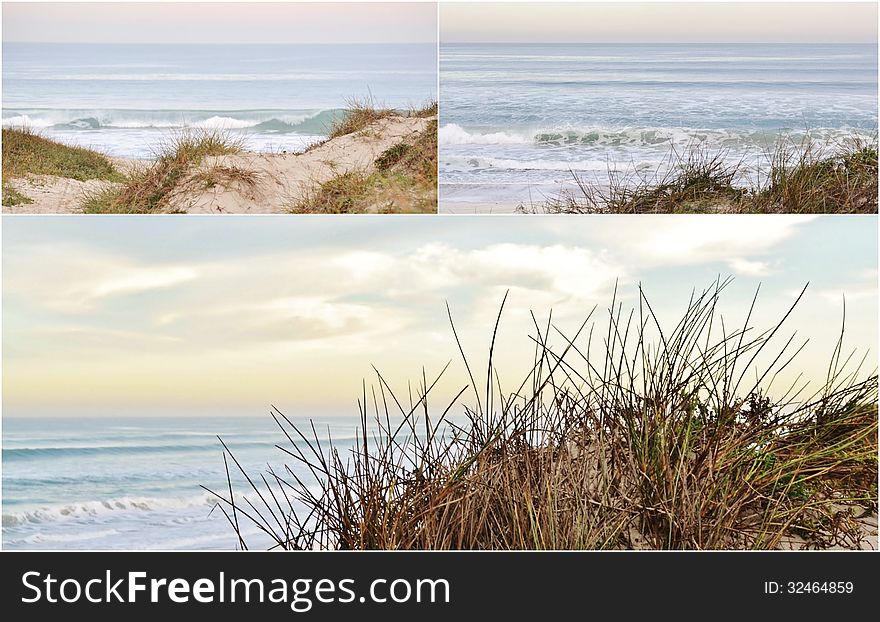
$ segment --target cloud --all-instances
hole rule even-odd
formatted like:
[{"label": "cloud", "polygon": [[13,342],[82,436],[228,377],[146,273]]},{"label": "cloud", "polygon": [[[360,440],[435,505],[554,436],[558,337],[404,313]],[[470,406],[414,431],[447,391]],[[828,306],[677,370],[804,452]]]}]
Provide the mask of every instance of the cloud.
[{"label": "cloud", "polygon": [[875,285],[863,284],[851,284],[838,287],[818,289],[816,293],[825,301],[839,306],[844,300],[848,303],[864,299],[872,298],[877,296],[877,289]]},{"label": "cloud", "polygon": [[748,260],[740,258],[735,258],[728,261],[729,266],[737,273],[745,276],[760,277],[767,276],[771,274],[770,266],[765,262]]},{"label": "cloud", "polygon": [[558,299],[576,299],[591,298],[606,291],[617,278],[626,276],[627,270],[621,265],[611,260],[605,253],[580,246],[559,244],[549,245],[502,243],[471,250],[456,249],[444,244],[430,244],[421,248],[414,254],[411,269],[415,271],[415,282],[424,287],[472,286],[491,287],[520,287],[543,292]]},{"label": "cloud", "polygon": [[27,299],[32,303],[47,309],[64,313],[80,313],[93,310],[102,300],[169,288],[193,281],[200,276],[199,267],[192,265],[142,265],[124,256],[96,251],[75,244],[18,246],[8,254],[8,268],[4,273],[4,291]]},{"label": "cloud", "polygon": [[627,227],[625,232],[617,232],[616,238],[625,237],[633,249],[648,258],[670,265],[696,264],[717,261],[726,262],[736,269],[734,262],[738,262],[739,268],[754,269],[758,266],[744,263],[747,258],[772,251],[783,241],[793,236],[802,225],[812,220],[814,216],[787,215],[782,217],[766,216],[715,215],[711,217],[697,216],[688,218],[672,217],[660,222],[653,218]]},{"label": "cloud", "polygon": [[[729,271],[746,276],[724,296],[725,321],[735,325],[748,310],[755,279],[770,275],[752,321],[759,327],[780,317],[793,300],[785,290],[808,278],[815,284],[807,293],[818,303],[803,308],[790,319],[791,329],[809,329],[814,367],[824,369],[827,329],[839,315],[841,292],[847,295],[847,320],[861,340],[872,342],[876,334],[876,273],[868,234],[865,226],[852,225],[853,249],[844,272],[835,269],[833,249],[817,243],[808,275],[791,263],[826,233],[799,216],[771,217],[675,216],[643,219],[623,217],[468,219],[460,236],[448,224],[426,224],[392,239],[383,227],[358,229],[355,236],[340,222],[340,236],[318,236],[296,218],[289,221],[292,233],[266,240],[247,235],[221,249],[203,247],[194,241],[207,234],[204,224],[181,223],[182,230],[166,247],[149,244],[151,232],[134,227],[111,243],[90,234],[74,245],[78,230],[63,234],[35,227],[19,242],[21,224],[4,233],[4,272],[5,352],[19,381],[18,395],[42,400],[47,380],[65,379],[77,394],[52,393],[71,401],[106,390],[143,396],[180,395],[196,401],[247,399],[258,403],[278,396],[336,403],[349,398],[346,387],[356,387],[373,362],[393,379],[406,378],[425,363],[430,368],[460,357],[447,321],[444,303],[448,299],[462,344],[475,367],[485,362],[495,320],[504,293],[510,291],[494,356],[509,378],[518,379],[533,355],[531,310],[543,328],[552,309],[554,324],[570,337],[594,306],[600,306],[593,318],[602,327],[615,282],[627,297],[634,295],[636,282],[644,282],[661,321],[676,321],[692,287],[706,285],[692,279]],[[38,233],[46,243],[31,243]]]},{"label": "cloud", "polygon": [[376,337],[399,329],[407,324],[406,314],[382,304],[357,304],[316,296],[292,296],[245,303],[234,303],[224,307],[206,310],[194,318],[187,332],[198,331],[211,340],[212,335],[224,335],[227,341],[240,340],[251,344],[254,340],[284,342],[324,341],[329,338],[369,334]]},{"label": "cloud", "polygon": [[437,316],[445,316],[444,300],[449,300],[458,319],[489,318],[495,315],[506,290],[510,290],[510,303],[506,315],[562,308],[575,301],[571,308],[580,313],[585,307],[607,297],[618,278],[627,278],[627,270],[609,259],[604,253],[572,245],[496,244],[464,251],[440,242],[423,244],[408,254],[372,251],[318,251],[278,253],[199,266],[199,280],[188,287],[185,306],[174,300],[154,311],[148,325],[166,328],[206,347],[244,348],[269,342],[306,344],[312,342],[353,349],[384,344],[406,331],[413,336],[436,329]]},{"label": "cloud", "polygon": [[172,266],[161,268],[132,268],[119,270],[120,273],[87,287],[86,295],[93,299],[97,299],[109,296],[137,293],[174,286],[195,279],[199,273],[194,267]]}]

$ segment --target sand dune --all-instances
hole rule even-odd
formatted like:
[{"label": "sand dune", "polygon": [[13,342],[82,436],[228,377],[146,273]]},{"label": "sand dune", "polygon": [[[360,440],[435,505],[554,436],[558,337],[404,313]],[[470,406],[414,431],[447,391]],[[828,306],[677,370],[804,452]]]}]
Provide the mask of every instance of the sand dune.
[{"label": "sand dune", "polygon": [[[169,202],[169,211],[192,213],[282,213],[312,189],[336,176],[355,170],[372,171],[376,157],[396,144],[410,141],[427,128],[431,118],[392,117],[375,122],[362,131],[333,139],[302,154],[267,154],[251,153],[207,158],[180,186]],[[217,184],[210,188],[199,187],[200,173],[235,169],[256,174],[252,185],[230,176],[229,183]]]},{"label": "sand dune", "polygon": [[[375,168],[374,161],[381,154],[393,146],[414,141],[437,117],[424,118],[396,116],[379,120],[356,132],[331,139],[300,154],[252,153],[207,157],[181,180],[170,194],[163,211],[171,213],[287,213],[292,206],[323,183],[339,175],[354,171],[372,172]],[[110,188],[121,187],[122,184],[99,180],[80,181],[48,175],[31,175],[9,180],[14,189],[29,198],[33,202],[2,208],[6,213],[80,213],[85,197]],[[149,162],[114,159],[115,168],[129,175],[139,167],[150,166]]]}]

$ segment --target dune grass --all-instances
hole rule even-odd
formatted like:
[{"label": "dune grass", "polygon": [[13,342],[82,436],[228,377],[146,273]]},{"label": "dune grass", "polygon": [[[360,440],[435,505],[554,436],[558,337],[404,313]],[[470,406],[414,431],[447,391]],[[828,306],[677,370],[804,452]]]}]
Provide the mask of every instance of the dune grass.
[{"label": "dune grass", "polygon": [[436,213],[437,197],[437,121],[432,119],[426,128],[411,141],[394,144],[375,159],[372,173],[362,170],[343,173],[321,184],[289,209],[293,213]]},{"label": "dune grass", "polygon": [[361,98],[352,97],[346,100],[345,112],[341,117],[334,121],[328,130],[327,135],[331,139],[361,131],[371,124],[383,119],[399,115],[400,113],[393,109],[377,104],[372,95]]},{"label": "dune grass", "polygon": [[229,166],[223,165],[215,165],[199,171],[190,177],[189,182],[192,186],[198,189],[212,189],[216,187],[245,187],[252,188],[256,186],[260,177],[259,173],[236,165]]},{"label": "dune grass", "polygon": [[4,181],[2,189],[2,206],[14,206],[27,204],[31,204],[35,201],[29,197],[16,190],[12,185]]},{"label": "dune grass", "polygon": [[406,111],[397,110],[376,102],[372,95],[364,97],[353,97],[346,100],[345,112],[341,117],[333,122],[327,131],[328,138],[331,139],[365,130],[370,125],[383,119],[400,116],[422,118],[432,117],[438,114],[439,107],[437,101],[429,101],[419,108],[414,107]]},{"label": "dune grass", "polygon": [[[397,394],[378,371],[376,385],[359,398],[360,427],[356,446],[343,450],[320,436],[313,425],[302,429],[276,409],[272,414],[287,442],[277,447],[312,475],[318,486],[297,476],[290,467],[251,477],[224,445],[228,489],[212,492],[244,549],[243,528],[255,526],[280,549],[688,549],[859,548],[864,538],[857,518],[877,511],[877,370],[863,376],[860,361],[843,350],[843,331],[830,359],[827,378],[812,394],[798,381],[771,394],[765,391],[801,350],[793,339],[779,335],[792,307],[777,324],[759,332],[749,324],[755,300],[742,327],[730,330],[719,318],[716,305],[727,282],[720,282],[692,296],[680,321],[662,327],[641,289],[635,308],[628,312],[614,299],[604,329],[591,325],[595,308],[573,335],[533,318],[535,354],[531,370],[521,383],[503,392],[492,359],[504,302],[491,337],[487,369],[477,378],[452,327],[470,381],[451,402],[439,402],[431,393],[449,366],[432,379],[423,371],[407,395]],[[464,412],[464,424],[447,420],[458,408]]]},{"label": "dune grass", "polygon": [[[178,188],[178,184],[208,157],[242,153],[242,143],[233,139],[224,133],[216,131],[193,132],[187,131],[175,135],[166,143],[161,146],[154,162],[131,175],[124,187],[100,192],[86,198],[83,204],[83,211],[87,213],[151,213],[163,211],[168,207],[169,198]],[[215,167],[200,174],[205,185],[223,183],[222,167]],[[204,178],[208,174],[211,178]]]},{"label": "dune grass", "polygon": [[817,145],[808,137],[799,143],[779,142],[766,156],[768,170],[747,188],[738,183],[743,167],[741,162],[728,162],[725,152],[714,153],[701,146],[695,146],[682,152],[672,149],[662,173],[645,174],[608,168],[609,183],[606,187],[592,183],[572,172],[577,190],[552,197],[539,205],[520,205],[517,211],[531,213],[877,213],[878,169],[877,143],[854,139],[842,143]]},{"label": "dune grass", "polygon": [[872,143],[854,140],[830,153],[807,142],[793,149],[780,144],[772,154],[768,179],[755,191],[754,212],[834,213],[877,213],[878,203],[878,148],[876,140]]},{"label": "dune grass", "polygon": [[124,177],[104,155],[88,149],[66,145],[44,137],[27,128],[3,128],[2,133],[3,206],[10,206],[31,203],[32,200],[14,189],[8,182],[12,179],[29,175],[47,175],[63,177],[83,181],[97,179],[115,182],[123,181]]},{"label": "dune grass", "polygon": [[419,118],[428,118],[436,116],[439,114],[439,106],[437,101],[429,101],[419,108],[414,107],[408,111],[408,116]]}]

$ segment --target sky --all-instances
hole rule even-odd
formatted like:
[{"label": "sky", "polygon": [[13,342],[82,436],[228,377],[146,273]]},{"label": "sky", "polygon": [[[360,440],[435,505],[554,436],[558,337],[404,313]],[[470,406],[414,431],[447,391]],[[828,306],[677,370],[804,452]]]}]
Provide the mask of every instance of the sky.
[{"label": "sky", "polygon": [[671,43],[746,42],[856,42],[877,43],[878,3],[806,2],[728,2],[669,3],[664,2],[540,3],[449,3],[440,4],[441,43],[470,42],[620,42]]},{"label": "sky", "polygon": [[434,43],[437,38],[436,6],[432,3],[350,3],[338,2],[292,3],[185,3],[181,2],[149,3],[116,2],[94,3],[4,3],[3,8],[3,42],[109,43]]},{"label": "sky", "polygon": [[727,326],[741,325],[758,284],[762,286],[752,324],[763,331],[781,318],[809,280],[807,293],[778,336],[784,341],[792,331],[810,340],[789,371],[813,382],[823,379],[839,330],[846,295],[847,347],[868,355],[868,372],[876,366],[877,320],[877,221],[875,216],[696,216],[484,217],[326,217],[185,218],[153,216],[105,217],[5,217],[3,228],[3,416],[264,415],[272,404],[293,415],[355,415],[363,381],[375,382],[374,364],[397,392],[405,396],[408,382],[436,374],[451,360],[452,366],[437,387],[437,400],[450,398],[468,383],[444,306],[448,302],[461,343],[474,369],[485,369],[491,334],[504,293],[510,291],[501,321],[495,356],[502,387],[518,385],[529,368],[534,349],[531,313],[543,324],[551,310],[554,326],[571,336],[595,306],[594,319],[600,335],[616,283],[625,310],[636,303],[639,282],[667,332],[677,322],[693,289],[706,289],[719,277],[735,277],[722,295],[720,309]]}]

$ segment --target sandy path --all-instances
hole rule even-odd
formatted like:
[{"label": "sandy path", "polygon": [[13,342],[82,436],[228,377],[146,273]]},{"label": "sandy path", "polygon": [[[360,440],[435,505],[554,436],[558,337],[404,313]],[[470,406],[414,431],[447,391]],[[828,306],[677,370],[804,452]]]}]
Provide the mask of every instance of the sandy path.
[{"label": "sandy path", "polygon": [[[336,138],[303,154],[262,154],[252,153],[208,158],[184,181],[171,199],[168,211],[192,213],[284,213],[314,187],[338,175],[355,170],[372,171],[375,158],[389,148],[401,142],[411,142],[415,136],[426,129],[432,118],[393,117],[375,122],[364,130]],[[255,184],[249,185],[237,180],[207,188],[199,181],[199,176],[218,167],[240,169],[255,174]]]}]

